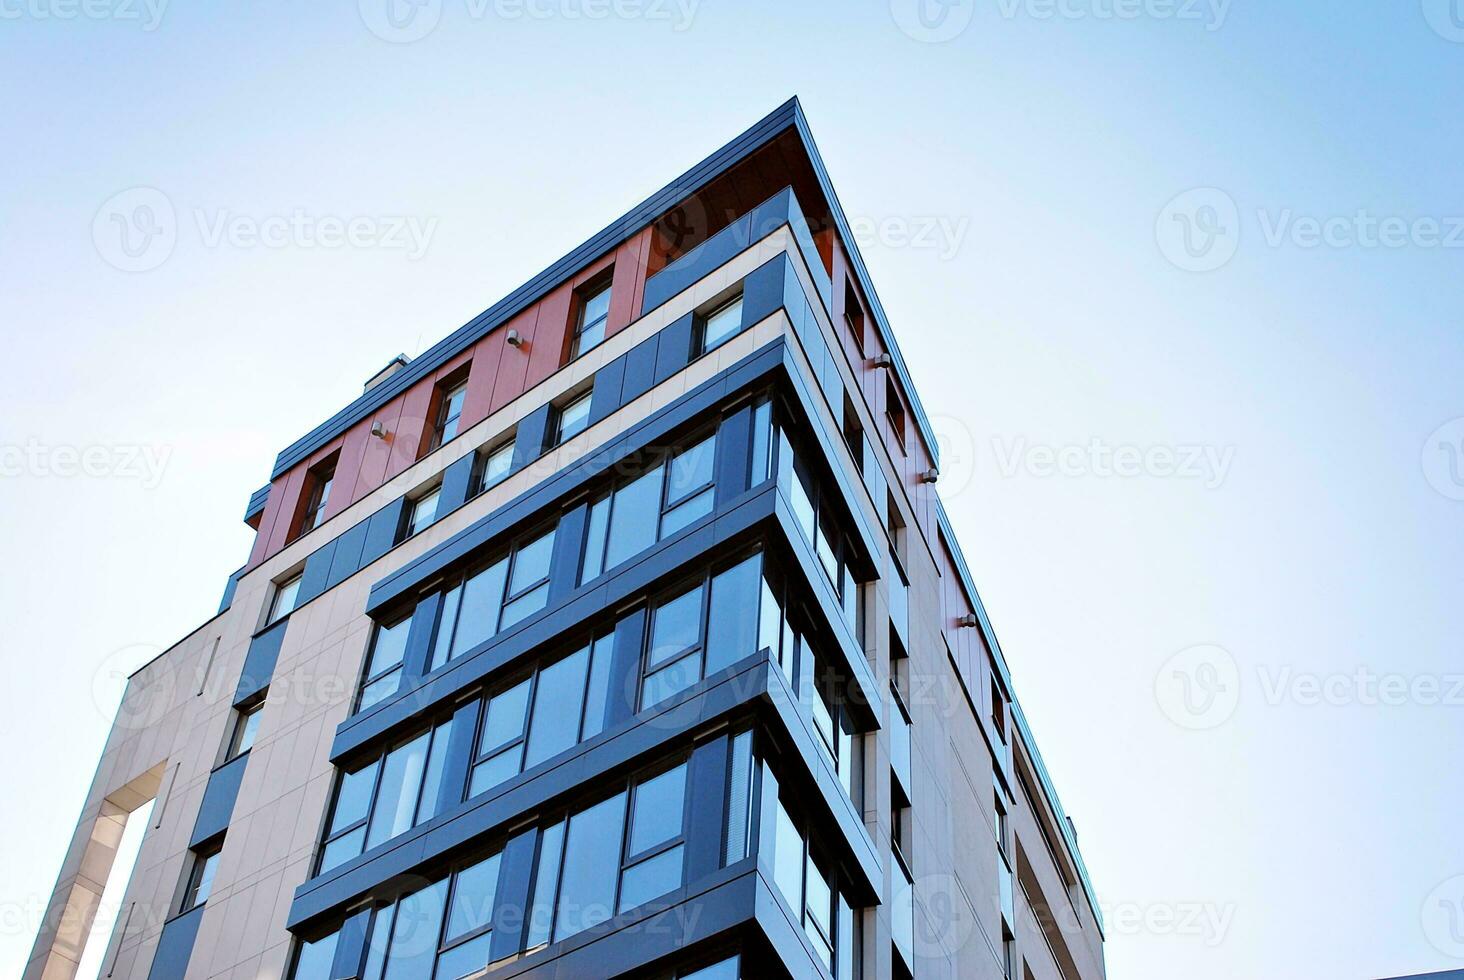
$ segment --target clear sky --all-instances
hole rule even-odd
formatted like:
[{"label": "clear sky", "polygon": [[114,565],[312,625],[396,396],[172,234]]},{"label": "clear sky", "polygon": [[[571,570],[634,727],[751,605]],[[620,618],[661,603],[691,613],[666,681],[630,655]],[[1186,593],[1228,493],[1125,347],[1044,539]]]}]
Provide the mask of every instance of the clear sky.
[{"label": "clear sky", "polygon": [[[1464,440],[1464,115],[1464,5],[1458,0],[956,0],[800,4],[746,0],[403,0],[393,20],[385,1],[159,5],[160,0],[0,0],[0,321],[8,368],[0,393],[1,721],[0,975],[19,975],[127,672],[207,619],[252,539],[240,516],[278,450],[347,402],[393,353],[418,353],[793,94],[800,96],[928,409],[947,444],[942,491],[1108,916],[1107,964],[1113,978],[1369,978],[1464,966],[1464,934],[1448,929],[1448,906],[1464,899],[1460,603],[1464,476],[1450,465]],[[171,235],[125,247],[116,215],[152,220]],[[332,225],[354,220],[351,244]]]}]

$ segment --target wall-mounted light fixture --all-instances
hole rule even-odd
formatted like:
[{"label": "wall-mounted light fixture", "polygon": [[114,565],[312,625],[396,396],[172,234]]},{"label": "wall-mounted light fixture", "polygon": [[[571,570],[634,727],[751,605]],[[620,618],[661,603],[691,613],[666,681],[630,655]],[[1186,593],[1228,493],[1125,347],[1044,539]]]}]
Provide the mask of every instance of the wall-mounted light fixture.
[{"label": "wall-mounted light fixture", "polygon": [[930,484],[936,483],[939,477],[939,472],[937,468],[933,467],[922,472],[919,477],[921,483]]},{"label": "wall-mounted light fixture", "polygon": [[893,367],[893,362],[891,356],[887,353],[881,353],[868,361],[868,366],[873,369],[887,369]]},{"label": "wall-mounted light fixture", "polygon": [[373,421],[370,432],[371,436],[385,440],[387,436],[387,431],[381,421]]},{"label": "wall-mounted light fixture", "polygon": [[959,628],[974,628],[978,626],[978,618],[973,614],[967,614],[956,619],[956,626]]},{"label": "wall-mounted light fixture", "polygon": [[521,349],[525,345],[525,341],[516,329],[511,329],[507,332],[506,341],[507,344],[517,349]]}]

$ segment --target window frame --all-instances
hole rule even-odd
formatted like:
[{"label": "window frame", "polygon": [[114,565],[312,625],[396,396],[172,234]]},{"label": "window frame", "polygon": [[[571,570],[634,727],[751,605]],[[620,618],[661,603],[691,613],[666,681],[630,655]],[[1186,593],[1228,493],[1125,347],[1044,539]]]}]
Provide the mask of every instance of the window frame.
[{"label": "window frame", "polygon": [[[745,328],[743,313],[744,290],[739,289],[735,294],[718,303],[704,313],[696,315],[693,322],[693,338],[692,361],[716,350],[738,336]],[[708,331],[712,323],[735,306],[737,309],[737,326],[714,342]]]},{"label": "window frame", "polygon": [[428,438],[419,455],[419,459],[435,451],[459,435],[462,415],[466,400],[470,365],[465,365],[435,385],[433,396],[432,423],[427,434]]},{"label": "window frame", "polygon": [[339,458],[339,450],[306,471],[306,491],[302,499],[300,513],[294,532],[290,536],[289,541],[295,540],[321,525],[323,515],[328,505]]},{"label": "window frame", "polygon": [[[395,691],[384,695],[370,705],[363,706],[366,691],[377,683],[394,673],[398,674],[397,692],[401,689],[400,681],[404,674],[408,647],[415,613],[414,609],[384,622],[375,621],[362,670],[363,674],[352,710],[353,714],[389,699]],[[370,673],[377,647],[383,634],[399,627],[405,627],[406,631],[402,641],[402,655],[393,664],[374,673]]]},{"label": "window frame", "polygon": [[[614,265],[598,274],[575,290],[575,321],[571,330],[564,363],[568,364],[604,343],[608,334],[608,320],[613,300],[613,275]],[[606,297],[605,312],[592,320],[585,319],[591,304],[602,295]],[[583,337],[594,328],[599,328],[599,337],[588,346],[583,346]]]},{"label": "window frame", "polygon": [[[504,631],[503,613],[510,601],[508,592],[512,582],[512,571],[519,551],[548,534],[557,539],[561,521],[557,515],[518,535],[504,547],[492,552],[490,557],[476,561],[448,578],[424,595],[423,600],[434,593],[442,597],[427,647],[428,657],[424,676],[448,665],[471,648],[455,653],[467,584],[502,560],[505,564],[503,584],[498,595],[498,607],[492,632],[476,642],[474,646],[487,642]],[[555,540],[550,542],[550,560],[547,578],[541,580],[534,586],[553,581]],[[532,611],[509,626],[516,626],[546,608],[550,597],[546,594],[545,607]],[[434,667],[438,645],[445,642],[447,646],[442,663]],[[449,608],[448,596],[456,590],[459,594]],[[533,589],[527,589],[512,598],[521,598]]]},{"label": "window frame", "polygon": [[[265,627],[274,625],[290,616],[299,606],[298,596],[303,577],[303,569],[276,583],[270,601]],[[281,610],[281,597],[289,594],[289,608]]]},{"label": "window frame", "polygon": [[[691,816],[691,757],[687,754],[677,762],[651,769],[633,779],[627,790],[627,803],[622,835],[619,872],[617,878],[614,906],[616,916],[630,910],[621,907],[624,891],[626,874],[676,848],[682,848],[681,865],[678,888],[685,884],[687,831]],[[683,768],[682,809],[678,832],[671,837],[633,853],[630,850],[635,831],[636,804],[642,789],[646,784],[677,769]],[[670,894],[673,889],[661,895]]]},{"label": "window frame", "polygon": [[[565,398],[562,403],[554,406],[552,412],[552,420],[551,440],[548,449],[554,449],[590,428],[593,388],[587,388],[582,392]],[[566,434],[564,424],[567,410],[584,405],[584,421],[580,428]]]},{"label": "window frame", "polygon": [[[512,475],[515,444],[514,436],[510,434],[487,448],[481,449],[477,452],[474,462],[471,483],[473,488],[471,496],[475,497],[498,485]],[[504,451],[508,453],[508,467],[492,482],[488,483],[489,469],[489,462]]]},{"label": "window frame", "polygon": [[[234,724],[222,765],[230,762],[250,752],[254,743],[257,739],[260,716],[266,701],[262,698],[236,710]],[[248,745],[243,744],[246,734],[248,738]]]},{"label": "window frame", "polygon": [[903,398],[894,379],[886,374],[886,397],[884,412],[889,428],[902,455],[908,455],[907,430],[907,412]]},{"label": "window frame", "polygon": [[[439,518],[438,507],[441,499],[442,483],[438,483],[414,496],[407,497],[402,515],[402,524],[397,537],[398,544],[408,540],[435,524]],[[432,516],[423,524],[417,526],[418,517],[423,503],[430,499],[432,503]]]},{"label": "window frame", "polygon": [[188,873],[185,878],[178,911],[179,915],[194,911],[206,905],[211,893],[216,876],[223,843],[222,838],[190,851],[192,858]]}]

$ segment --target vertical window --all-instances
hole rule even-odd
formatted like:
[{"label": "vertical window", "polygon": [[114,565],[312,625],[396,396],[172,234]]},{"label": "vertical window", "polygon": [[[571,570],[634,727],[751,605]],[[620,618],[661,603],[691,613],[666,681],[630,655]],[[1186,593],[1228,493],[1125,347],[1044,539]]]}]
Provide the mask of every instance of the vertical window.
[{"label": "vertical window", "polygon": [[188,878],[185,885],[180,913],[189,911],[205,904],[210,894],[219,862],[222,840],[193,852],[193,859]]},{"label": "vertical window", "polygon": [[478,973],[488,962],[501,852],[458,872],[453,879],[442,943],[442,952],[438,955],[436,978],[440,980],[456,980]]},{"label": "vertical window", "polygon": [[248,707],[242,708],[237,712],[225,761],[230,761],[249,751],[254,743],[256,736],[264,702],[261,700]]},{"label": "vertical window", "polygon": [[454,372],[453,377],[439,386],[436,395],[436,409],[430,436],[423,455],[439,448],[458,434],[467,387],[466,370]]},{"label": "vertical window", "polygon": [[378,759],[355,771],[343,774],[337,789],[336,801],[328,824],[319,869],[322,873],[361,853],[366,835],[366,825],[382,761]]},{"label": "vertical window", "polygon": [[716,575],[712,579],[707,636],[705,674],[712,674],[756,652],[760,647],[758,634],[759,617],[756,613],[761,596],[761,555],[754,555]]},{"label": "vertical window", "polygon": [[713,478],[716,450],[716,436],[714,434],[671,457],[666,466],[666,482],[659,534],[663,538],[690,524],[711,512],[713,503]]},{"label": "vertical window", "polygon": [[278,585],[272,598],[268,619],[268,624],[273,624],[291,613],[295,607],[297,600],[302,578],[302,574],[297,574]]},{"label": "vertical window", "polygon": [[292,980],[331,980],[332,975],[331,971],[339,938],[339,929],[316,941],[302,943],[299,948],[294,967],[291,973]]},{"label": "vertical window", "polygon": [[642,688],[641,708],[648,708],[695,684],[701,677],[701,628],[705,582],[699,582],[694,587],[660,604],[653,613]]},{"label": "vertical window", "polygon": [[702,318],[697,325],[694,357],[704,354],[716,348],[737,334],[742,329],[742,295],[740,294],[731,300],[723,304]]},{"label": "vertical window", "polygon": [[477,471],[473,482],[474,494],[481,493],[495,486],[508,476],[512,468],[514,449],[514,442],[510,439],[487,451],[479,454],[475,462]]},{"label": "vertical window", "polygon": [[752,733],[745,731],[733,737],[731,745],[731,757],[727,798],[726,828],[724,838],[723,867],[748,858],[752,827],[752,808],[754,771],[752,763]]},{"label": "vertical window", "polygon": [[863,429],[851,399],[846,395],[843,401],[842,433],[856,468],[862,475],[864,468],[864,444]]},{"label": "vertical window", "polygon": [[572,360],[599,345],[605,338],[611,295],[611,277],[607,274],[581,293],[579,304],[579,309],[567,359]]},{"label": "vertical window", "polygon": [[399,689],[404,655],[413,615],[409,614],[394,623],[376,626],[363,684],[358,710],[363,710],[383,700]]},{"label": "vertical window", "polygon": [[753,417],[749,487],[755,487],[767,479],[772,475],[771,454],[772,438],[772,406],[770,400],[763,400],[754,408]]},{"label": "vertical window", "polygon": [[441,490],[440,484],[415,499],[407,500],[401,541],[410,538],[432,524],[436,519]]},{"label": "vertical window", "polygon": [[846,281],[845,288],[843,317],[849,334],[860,357],[865,355],[865,319],[862,307],[852,282]]},{"label": "vertical window", "polygon": [[682,764],[662,774],[641,781],[634,789],[617,910],[622,911],[637,907],[680,887],[683,867],[684,837],[683,831],[687,766]]},{"label": "vertical window", "polygon": [[569,818],[565,838],[563,866],[560,883],[553,935],[556,941],[590,928],[610,918],[614,913],[627,794],[622,792],[607,800],[579,812]]},{"label": "vertical window", "polygon": [[337,454],[330,457],[307,472],[305,497],[297,529],[291,539],[296,538],[319,526],[324,517],[331,491],[337,463]]},{"label": "vertical window", "polygon": [[587,391],[566,403],[554,412],[555,422],[551,447],[560,445],[588,427],[592,392]]},{"label": "vertical window", "polygon": [[548,581],[555,531],[552,527],[542,534],[519,545],[515,553],[500,558],[468,575],[465,579],[444,592],[429,670],[436,670],[452,659],[543,608],[548,599]]},{"label": "vertical window", "polygon": [[886,377],[886,401],[885,412],[891,435],[900,450],[904,453],[906,445],[906,415],[902,400],[893,378]]},{"label": "vertical window", "polygon": [[505,629],[544,607],[547,602],[550,569],[555,533],[551,531],[518,548],[514,554],[502,611],[499,629]]},{"label": "vertical window", "polygon": [[825,966],[831,970],[833,966],[833,891],[826,873],[811,854],[807,857],[805,879],[805,910],[804,923],[805,931]]},{"label": "vertical window", "polygon": [[1007,741],[1005,718],[1006,713],[1005,702],[1000,689],[994,678],[991,682],[991,719],[997,734],[1003,744]]}]

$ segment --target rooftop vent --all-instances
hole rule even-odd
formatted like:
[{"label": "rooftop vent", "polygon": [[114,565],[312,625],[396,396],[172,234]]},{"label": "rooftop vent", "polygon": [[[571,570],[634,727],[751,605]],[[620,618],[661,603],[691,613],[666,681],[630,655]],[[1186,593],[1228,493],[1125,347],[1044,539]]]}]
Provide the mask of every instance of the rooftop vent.
[{"label": "rooftop vent", "polygon": [[393,358],[381,369],[372,376],[365,382],[363,391],[369,391],[405,367],[411,359],[404,354],[399,354]]}]

